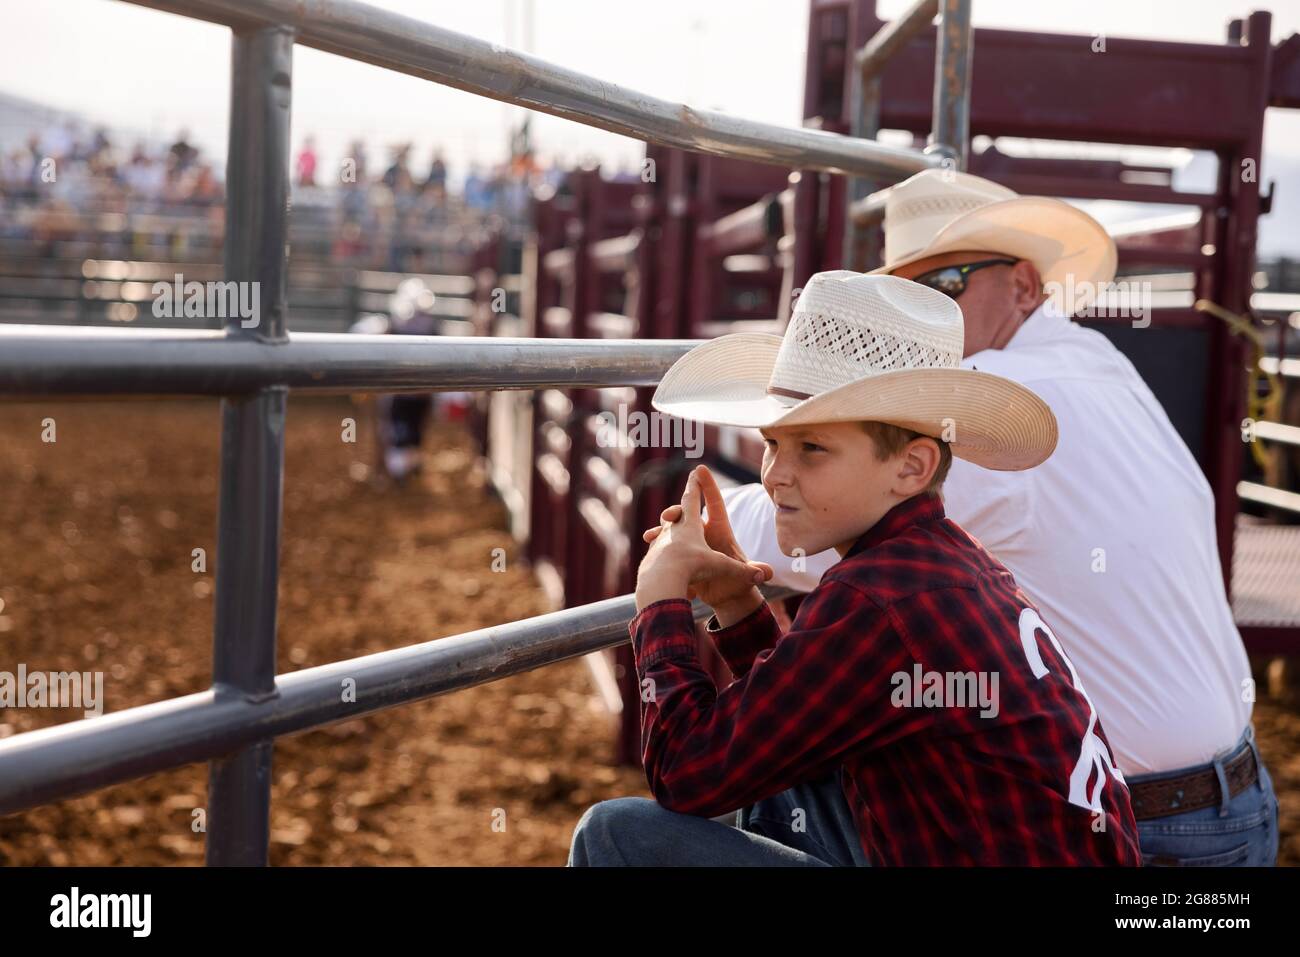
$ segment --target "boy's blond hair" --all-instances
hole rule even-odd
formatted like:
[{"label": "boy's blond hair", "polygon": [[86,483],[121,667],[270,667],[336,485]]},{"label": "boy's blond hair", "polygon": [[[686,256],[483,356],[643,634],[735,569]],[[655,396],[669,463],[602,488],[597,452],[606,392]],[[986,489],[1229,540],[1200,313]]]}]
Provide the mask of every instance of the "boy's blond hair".
[{"label": "boy's blond hair", "polygon": [[[875,454],[878,461],[884,461],[902,451],[909,441],[923,436],[923,434],[893,424],[869,420],[859,420],[860,427],[873,439],[875,446]],[[948,443],[938,438],[932,437],[939,447],[940,459],[926,491],[940,491],[948,473],[952,459],[951,450]]]}]

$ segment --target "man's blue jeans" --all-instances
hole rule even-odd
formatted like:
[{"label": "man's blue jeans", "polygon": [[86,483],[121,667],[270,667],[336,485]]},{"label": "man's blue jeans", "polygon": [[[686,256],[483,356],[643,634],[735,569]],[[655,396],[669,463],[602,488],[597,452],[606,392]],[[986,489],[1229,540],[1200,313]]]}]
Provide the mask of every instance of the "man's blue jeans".
[{"label": "man's blue jeans", "polygon": [[1275,866],[1278,852],[1278,804],[1271,779],[1255,745],[1254,730],[1252,725],[1247,728],[1239,742],[1205,765],[1146,775],[1126,776],[1128,784],[1179,776],[1194,770],[1214,768],[1219,776],[1221,794],[1228,795],[1223,763],[1245,743],[1254,750],[1259,776],[1258,781],[1219,805],[1137,822],[1143,865],[1196,866]]},{"label": "man's blue jeans", "polygon": [[586,811],[575,828],[567,866],[870,866],[862,849],[854,817],[841,788],[841,767],[823,778],[798,785],[735,812],[734,825],[668,810],[651,798],[627,797],[598,802]]}]

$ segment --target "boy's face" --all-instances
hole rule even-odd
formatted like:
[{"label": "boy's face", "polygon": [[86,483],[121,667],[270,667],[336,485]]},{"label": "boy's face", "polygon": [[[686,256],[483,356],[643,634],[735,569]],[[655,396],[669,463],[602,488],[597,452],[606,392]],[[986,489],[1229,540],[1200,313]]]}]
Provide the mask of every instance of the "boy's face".
[{"label": "boy's face", "polygon": [[853,543],[897,503],[915,493],[916,477],[908,469],[917,467],[909,447],[884,462],[877,460],[874,441],[856,421],[759,429],[765,443],[761,482],[777,509],[775,520],[778,544],[784,554],[793,555],[798,547],[806,557],[833,547],[842,556]]}]

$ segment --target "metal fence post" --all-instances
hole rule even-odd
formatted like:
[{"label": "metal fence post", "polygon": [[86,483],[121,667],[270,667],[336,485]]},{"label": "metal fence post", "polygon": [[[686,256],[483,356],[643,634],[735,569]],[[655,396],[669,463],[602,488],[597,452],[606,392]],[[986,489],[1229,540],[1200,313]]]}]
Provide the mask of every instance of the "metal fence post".
[{"label": "metal fence post", "polygon": [[951,157],[957,170],[967,169],[970,135],[971,54],[972,45],[971,0],[941,0],[939,29],[936,46],[932,133],[929,138],[929,149]]},{"label": "metal fence post", "polygon": [[[278,385],[250,394],[223,398],[214,643],[213,686],[218,696],[239,696],[254,702],[275,696],[277,587],[282,508],[284,432],[287,389]],[[226,280],[238,282],[242,299],[258,305],[252,316],[226,316],[226,337],[253,337],[270,342],[288,342],[285,325],[291,91],[293,32],[285,27],[232,31],[232,79],[224,256]],[[273,741],[268,739],[210,762],[208,801],[207,864],[212,865],[266,865],[268,858]]]},{"label": "metal fence post", "polygon": [[[879,133],[882,76],[891,58],[928,27],[939,9],[939,0],[918,0],[894,21],[882,25],[862,48],[854,51],[850,67],[849,116],[850,134],[854,138],[875,139]],[[880,252],[880,231],[878,223],[861,223],[855,220],[853,210],[871,194],[892,184],[893,180],[858,175],[848,177],[845,201],[847,205],[842,248],[842,268],[863,271],[875,266]],[[855,5],[850,13],[850,40],[856,45],[861,28],[858,19],[866,11]]]}]

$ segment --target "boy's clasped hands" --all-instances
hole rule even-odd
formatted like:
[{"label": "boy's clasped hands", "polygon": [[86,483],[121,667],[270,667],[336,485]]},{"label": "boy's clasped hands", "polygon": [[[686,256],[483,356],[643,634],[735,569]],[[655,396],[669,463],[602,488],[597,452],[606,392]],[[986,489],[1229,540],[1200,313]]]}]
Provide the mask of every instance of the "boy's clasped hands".
[{"label": "boy's clasped hands", "polygon": [[[643,539],[651,545],[639,568],[636,589],[637,611],[654,602],[671,598],[698,598],[713,608],[720,621],[724,620],[723,609],[751,608],[762,599],[755,586],[771,578],[774,570],[765,563],[748,561],[736,541],[728,520],[724,499],[708,467],[698,466],[690,473],[680,505],[671,505],[661,513],[661,525],[644,531]],[[707,507],[707,521],[701,514],[702,507]]]}]

